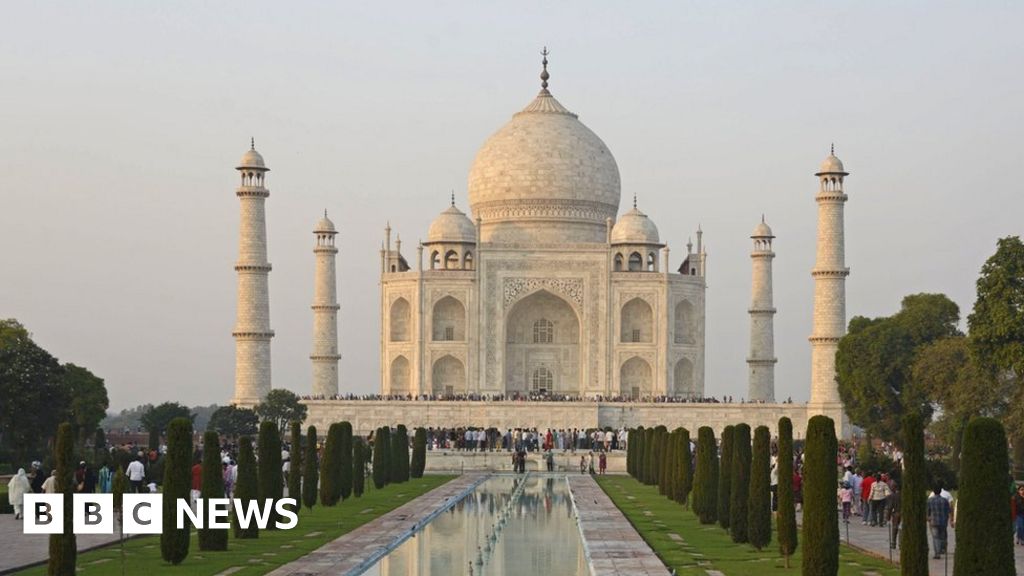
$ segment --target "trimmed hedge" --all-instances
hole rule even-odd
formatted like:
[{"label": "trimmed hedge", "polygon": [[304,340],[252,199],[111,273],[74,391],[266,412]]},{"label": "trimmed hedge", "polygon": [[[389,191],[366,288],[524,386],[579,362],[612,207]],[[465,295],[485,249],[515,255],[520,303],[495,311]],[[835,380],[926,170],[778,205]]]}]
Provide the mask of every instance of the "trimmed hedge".
[{"label": "trimmed hedge", "polygon": [[649,428],[644,431],[643,446],[643,452],[641,474],[641,482],[646,485],[651,485],[654,483],[652,469],[653,471],[655,456],[655,428]]},{"label": "trimmed hedge", "polygon": [[734,430],[733,447],[731,467],[730,522],[730,534],[733,541],[737,543],[748,542],[748,519],[750,476],[751,456],[751,434],[749,425],[742,423],[735,426]]},{"label": "trimmed hedge", "polygon": [[803,542],[802,575],[809,576],[833,575],[838,573],[839,551],[839,533],[836,500],[837,472],[836,467],[838,446],[833,419],[818,414],[809,420],[805,444],[803,484],[804,505],[803,510],[802,538]]},{"label": "trimmed hedge", "polygon": [[365,482],[366,444],[362,438],[358,438],[354,440],[353,459],[353,493],[355,497],[361,497],[364,492]]},{"label": "trimmed hedge", "polygon": [[720,526],[727,531],[730,527],[731,507],[733,441],[735,426],[729,425],[724,428],[722,435],[717,501],[717,515]]},{"label": "trimmed hedge", "polygon": [[53,454],[56,470],[56,493],[64,495],[64,505],[63,534],[50,534],[49,543],[48,576],[76,576],[77,544],[73,528],[74,461],[73,451],[74,447],[74,427],[66,422],[59,425]]},{"label": "trimmed hedge", "polygon": [[693,487],[693,480],[694,474],[693,467],[693,463],[690,445],[691,440],[689,431],[685,428],[681,428],[679,442],[678,481],[677,501],[685,507],[688,507],[689,497]]},{"label": "trimmed hedge", "polygon": [[258,478],[259,482],[259,498],[264,501],[272,500],[267,529],[274,530],[279,519],[275,508],[277,500],[283,499],[282,459],[282,449],[280,437],[280,431],[276,423],[268,420],[260,423],[258,448],[259,456]]},{"label": "trimmed hedge", "polygon": [[791,420],[787,417],[781,417],[778,424],[778,447],[777,466],[778,484],[777,527],[780,552],[785,558],[787,569],[789,566],[790,556],[794,553],[798,545],[794,495],[792,487],[794,458],[793,453],[793,430]]},{"label": "trimmed hedge", "polygon": [[766,426],[759,426],[755,429],[753,444],[749,486],[747,528],[749,542],[759,551],[770,543],[772,526],[771,517],[770,466],[770,432]]},{"label": "trimmed hedge", "polygon": [[[250,436],[244,436],[239,439],[239,450],[237,462],[237,477],[234,492],[234,498],[239,500],[240,505],[247,508],[258,503],[254,502],[258,499],[258,474],[252,440]],[[259,529],[254,522],[250,522],[248,528],[241,528],[237,521],[237,517],[232,513],[232,519],[236,538],[243,539],[253,539],[259,537]]]},{"label": "trimmed hedge", "polygon": [[929,576],[928,558],[927,525],[927,500],[929,489],[925,464],[924,426],[922,417],[915,412],[902,417],[903,466],[900,514],[901,527],[899,544],[900,550],[900,567],[902,576]]},{"label": "trimmed hedge", "polygon": [[387,425],[377,429],[374,440],[372,459],[372,469],[373,481],[375,488],[380,489],[387,485],[390,480],[390,429]]},{"label": "trimmed hedge", "polygon": [[288,497],[295,499],[295,505],[291,509],[297,513],[301,509],[302,503],[302,489],[303,463],[302,436],[301,423],[293,420],[290,424],[290,447],[289,454],[290,458],[288,479]]},{"label": "trimmed hedge", "polygon": [[353,430],[351,423],[347,421],[340,422],[339,442],[337,448],[337,455],[339,466],[339,475],[338,494],[342,500],[348,499],[351,495],[352,489],[352,452]]},{"label": "trimmed hedge", "polygon": [[954,575],[1010,576],[1015,573],[1013,545],[1011,541],[1011,516],[1008,512],[1008,486],[1009,474],[1007,441],[1003,425],[993,418],[975,418],[969,422],[965,431],[961,456],[961,476],[956,527],[956,553],[954,557]]},{"label": "trimmed hedge", "polygon": [[187,521],[180,530],[176,525],[176,500],[181,499],[189,500],[191,488],[192,444],[192,424],[189,418],[180,417],[171,421],[167,430],[167,449],[162,490],[163,502],[163,526],[160,538],[162,559],[174,565],[178,565],[188,556],[190,541],[190,525]]},{"label": "trimmed hedge", "polygon": [[[225,488],[223,478],[223,469],[220,457],[220,438],[216,432],[208,431],[204,434],[203,447],[201,496],[208,504],[212,498],[225,498]],[[220,551],[227,550],[228,544],[228,529],[216,529],[205,527],[198,530],[198,539],[199,549],[203,551]]]},{"label": "trimmed hedge", "polygon": [[710,427],[703,426],[698,429],[698,442],[696,458],[696,468],[694,477],[693,498],[692,509],[697,516],[701,524],[711,524],[717,521],[718,460],[717,447],[714,432]]},{"label": "trimmed hedge", "polygon": [[403,424],[399,424],[391,439],[391,481],[394,483],[402,483],[408,481],[410,468],[409,457],[409,442],[407,429]]},{"label": "trimmed hedge", "polygon": [[415,430],[413,445],[412,459],[410,466],[410,476],[413,478],[422,478],[425,468],[427,434],[424,428],[420,427]]},{"label": "trimmed hedge", "polygon": [[323,451],[323,457],[321,461],[320,480],[320,501],[322,506],[335,506],[341,497],[341,457],[340,450],[342,431],[342,423],[333,423],[329,428]]},{"label": "trimmed hedge", "polygon": [[312,510],[317,501],[318,493],[319,476],[318,471],[317,445],[318,441],[316,426],[308,426],[307,433],[305,452],[303,459],[302,503],[307,509]]}]

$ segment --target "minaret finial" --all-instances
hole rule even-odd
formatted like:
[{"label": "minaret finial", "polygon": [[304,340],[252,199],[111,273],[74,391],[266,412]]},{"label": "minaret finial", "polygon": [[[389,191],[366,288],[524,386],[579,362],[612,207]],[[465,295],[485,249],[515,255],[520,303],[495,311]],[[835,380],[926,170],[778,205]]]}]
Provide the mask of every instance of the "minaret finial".
[{"label": "minaret finial", "polygon": [[547,70],[548,61],[547,56],[549,53],[545,45],[541,53],[542,55],[542,63],[543,69],[540,77],[542,81],[542,91],[547,93],[548,84],[548,80],[550,76]]},{"label": "minaret finial", "polygon": [[633,208],[636,209],[637,207],[637,195],[635,191],[633,194]]},{"label": "minaret finial", "polygon": [[454,191],[452,188],[451,193],[451,206],[455,207],[455,198]]},{"label": "minaret finial", "polygon": [[251,137],[251,150],[255,150],[254,137]]},{"label": "minaret finial", "polygon": [[764,223],[765,223],[765,217],[764,213],[762,213],[761,218],[761,222]]},{"label": "minaret finial", "polygon": [[328,215],[327,210],[325,207],[324,212],[324,218],[327,218]]},{"label": "minaret finial", "polygon": [[834,142],[832,142],[830,148],[830,155],[834,156]]}]

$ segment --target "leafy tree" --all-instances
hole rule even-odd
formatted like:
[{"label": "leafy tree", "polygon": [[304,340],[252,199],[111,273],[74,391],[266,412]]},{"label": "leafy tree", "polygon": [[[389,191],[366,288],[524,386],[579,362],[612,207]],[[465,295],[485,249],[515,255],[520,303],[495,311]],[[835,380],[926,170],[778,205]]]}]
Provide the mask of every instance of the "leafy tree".
[{"label": "leafy tree", "polygon": [[904,453],[903,461],[902,490],[900,501],[900,518],[901,528],[899,545],[901,574],[905,576],[928,576],[929,570],[928,562],[927,517],[926,499],[928,494],[927,473],[925,465],[925,453],[923,422],[919,414],[911,413],[903,418],[902,442]]},{"label": "leafy tree", "polygon": [[934,341],[958,335],[959,307],[943,294],[915,294],[904,298],[899,312],[892,316],[873,319],[856,317],[850,321],[848,333],[840,341],[836,360],[837,380],[840,396],[851,422],[866,429],[870,433],[892,440],[899,434],[901,415],[913,410],[926,418],[931,416],[932,406],[925,390],[911,379],[912,367],[917,351]]},{"label": "leafy tree", "polygon": [[309,426],[307,430],[307,435],[305,451],[303,463],[302,503],[311,511],[317,500],[318,479],[317,438],[317,429],[313,426]]},{"label": "leafy tree", "polygon": [[[203,439],[201,496],[208,504],[212,498],[224,498],[225,492],[222,463],[220,457],[220,439],[218,433],[208,430],[204,435]],[[228,544],[228,529],[219,529],[207,527],[199,529],[198,540],[200,550],[219,551],[227,550]]]},{"label": "leafy tree", "polygon": [[181,529],[176,526],[176,500],[181,499],[189,499],[191,487],[192,445],[192,426],[190,418],[180,417],[172,420],[167,426],[167,452],[165,459],[163,486],[163,526],[160,538],[161,546],[161,555],[164,560],[174,565],[180,564],[188,556],[190,540],[190,526],[187,522]]},{"label": "leafy tree", "polygon": [[[276,423],[269,420],[261,421],[258,440],[259,465],[258,469],[259,489],[259,499],[264,500],[273,500],[271,507],[275,506],[277,501],[283,498],[282,461],[282,449],[280,435],[280,429]],[[272,507],[267,529],[274,530],[279,517]]]},{"label": "leafy tree", "polygon": [[[252,437],[244,436],[239,439],[239,450],[237,464],[237,478],[234,493],[234,498],[239,501],[240,505],[247,508],[257,504],[259,488],[257,465],[253,448]],[[250,522],[247,528],[242,528],[238,521],[237,516],[232,515],[236,538],[243,539],[254,539],[259,537],[259,529],[255,522]]]},{"label": "leafy tree", "polygon": [[402,483],[408,481],[409,477],[409,441],[406,427],[402,424],[399,424],[391,438],[392,458],[391,456],[392,482],[397,483]]},{"label": "leafy tree", "polygon": [[410,468],[410,474],[412,478],[422,478],[425,468],[427,435],[425,428],[417,427],[415,434],[413,444],[412,458]]},{"label": "leafy tree", "polygon": [[742,423],[735,426],[734,430],[731,472],[730,533],[733,541],[737,543],[748,542],[748,518],[751,457],[751,438],[749,425]]},{"label": "leafy tree", "polygon": [[365,480],[366,445],[362,438],[358,438],[354,440],[353,459],[353,493],[355,497],[361,497],[364,492]]},{"label": "leafy tree", "polygon": [[839,534],[836,501],[836,487],[837,481],[836,466],[838,447],[834,423],[829,417],[818,415],[810,418],[805,438],[804,471],[803,481],[804,507],[802,530],[803,551],[802,574],[807,576],[833,575],[838,573],[839,561]]},{"label": "leafy tree", "polygon": [[721,439],[721,459],[720,457],[717,513],[718,521],[722,528],[728,530],[730,527],[731,507],[733,443],[735,426],[729,425],[724,428]]},{"label": "leafy tree", "polygon": [[301,423],[294,421],[291,424],[290,450],[289,451],[290,459],[288,479],[288,496],[295,499],[294,511],[297,513],[301,507],[302,503],[302,480],[303,468],[302,464],[303,460],[302,439]]},{"label": "leafy tree", "polygon": [[749,485],[747,527],[749,541],[754,548],[760,550],[770,543],[772,526],[770,480],[770,430],[765,426],[758,426],[755,430],[754,434]]},{"label": "leafy tree", "polygon": [[1010,576],[1015,573],[1014,552],[1010,537],[1012,529],[1007,501],[1009,497],[1007,482],[1009,476],[1007,443],[1004,428],[997,420],[983,417],[971,421],[965,430],[963,457],[956,526],[956,553],[954,557],[954,575]]},{"label": "leafy tree", "polygon": [[341,497],[341,445],[342,427],[341,423],[333,423],[329,428],[323,451],[323,457],[321,462],[320,481],[320,503],[324,506],[335,506]]},{"label": "leafy tree", "polygon": [[972,349],[981,367],[993,374],[998,374],[1000,379],[1013,384],[1013,393],[1005,418],[1007,429],[1014,439],[1013,445],[1024,444],[1024,243],[1017,235],[999,239],[996,252],[983,265],[977,283],[977,295],[973,310],[968,319]]},{"label": "leafy tree", "polygon": [[375,438],[373,448],[373,482],[376,489],[382,488],[390,482],[390,459],[391,455],[390,440],[390,429],[387,425],[378,429]]},{"label": "leafy tree", "polygon": [[339,430],[339,438],[336,457],[338,458],[338,483],[337,487],[340,498],[344,500],[350,498],[352,487],[352,451],[353,431],[352,426],[349,422],[345,421],[340,423]]},{"label": "leafy tree", "polygon": [[49,535],[49,546],[48,576],[74,576],[76,572],[77,542],[73,529],[73,520],[74,464],[73,460],[74,430],[72,423],[61,423],[58,429],[54,455],[56,471],[56,493],[63,495],[63,533]]},{"label": "leafy tree", "polygon": [[[186,418],[191,422],[193,417],[189,408],[176,402],[166,402],[156,406],[151,406],[140,416],[140,425],[150,433],[150,448],[153,449],[159,447],[159,437],[166,432],[170,423],[177,418]],[[154,434],[157,440],[155,447],[153,443]]]},{"label": "leafy tree", "polygon": [[288,423],[292,421],[304,422],[307,412],[307,407],[300,403],[300,399],[295,393],[285,389],[273,389],[267,395],[263,401],[255,407],[255,412],[262,421],[272,421],[278,428],[279,434],[283,434]]},{"label": "leafy tree", "polygon": [[703,426],[698,429],[698,437],[696,465],[694,480],[692,509],[698,517],[701,524],[712,524],[717,520],[718,456],[714,433],[710,427]]},{"label": "leafy tree", "polygon": [[778,484],[777,527],[780,552],[785,558],[785,565],[789,569],[790,557],[797,549],[797,531],[795,515],[795,504],[792,486],[794,458],[793,453],[793,432],[791,420],[786,416],[779,419],[778,430],[778,447],[777,462]]},{"label": "leafy tree", "polygon": [[259,422],[259,417],[253,410],[232,405],[218,407],[211,415],[206,429],[214,431],[221,435],[232,439],[247,435],[251,436],[257,433]]},{"label": "leafy tree", "polygon": [[64,385],[62,368],[56,359],[45,350],[33,342],[27,330],[14,319],[0,320],[0,399],[0,449],[11,450],[11,460],[17,462],[27,461],[45,448],[60,424],[68,418],[67,413],[71,400]]},{"label": "leafy tree", "polygon": [[76,436],[83,447],[88,434],[94,431],[105,416],[109,401],[103,379],[96,376],[87,369],[73,364],[68,363],[63,366],[64,373],[63,384],[71,399],[69,417],[76,429]]}]

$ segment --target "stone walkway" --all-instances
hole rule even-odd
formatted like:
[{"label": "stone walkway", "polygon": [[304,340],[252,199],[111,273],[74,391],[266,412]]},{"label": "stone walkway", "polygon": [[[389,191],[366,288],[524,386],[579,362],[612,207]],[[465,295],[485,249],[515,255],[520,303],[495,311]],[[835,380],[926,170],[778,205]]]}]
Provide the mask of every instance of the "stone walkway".
[{"label": "stone walkway", "polygon": [[587,556],[590,562],[592,576],[617,575],[649,575],[668,576],[669,571],[621,512],[590,475],[569,475],[569,483]]},{"label": "stone walkway", "polygon": [[[842,541],[876,556],[888,559],[890,554],[889,541],[889,528],[863,526],[860,516],[853,516],[849,525],[843,524],[840,520],[840,537]],[[928,536],[929,554],[929,576],[938,576],[951,575],[953,571],[953,563],[955,551],[955,531],[952,527],[948,529],[948,548],[949,554],[938,560],[932,558],[933,554],[930,532]],[[1024,576],[1024,547],[1015,545],[1016,574]],[[893,562],[899,562],[899,547],[892,551]],[[802,523],[802,515],[798,514],[798,523]],[[847,525],[849,529],[849,541],[847,537]],[[1007,538],[1013,538],[1008,533]]]},{"label": "stone walkway", "polygon": [[[0,574],[7,574],[16,570],[47,561],[49,554],[49,535],[41,534],[24,535],[21,520],[14,520],[14,514],[0,515],[0,541],[3,547],[3,552],[0,556]],[[78,535],[76,539],[79,552],[118,541],[118,535],[116,534]]]},{"label": "stone walkway", "polygon": [[268,576],[301,576],[358,574],[373,564],[388,551],[403,541],[438,514],[442,512],[487,478],[488,474],[465,474],[425,494],[325,545],[295,561],[270,572]]}]

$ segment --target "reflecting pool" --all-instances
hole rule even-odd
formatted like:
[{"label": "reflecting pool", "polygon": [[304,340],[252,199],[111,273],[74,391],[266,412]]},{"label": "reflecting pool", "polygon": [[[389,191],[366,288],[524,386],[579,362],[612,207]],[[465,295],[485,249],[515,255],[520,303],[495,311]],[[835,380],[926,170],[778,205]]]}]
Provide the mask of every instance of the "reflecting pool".
[{"label": "reflecting pool", "polygon": [[565,475],[531,473],[525,476],[498,475],[490,478],[374,565],[364,574],[386,576],[478,576],[483,575],[508,576],[520,574],[582,576],[589,573]]}]

